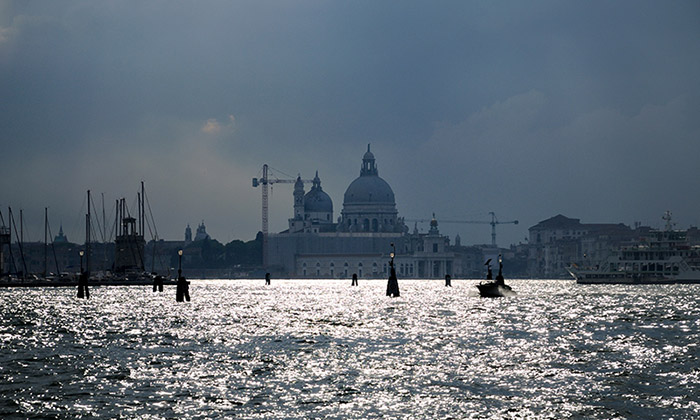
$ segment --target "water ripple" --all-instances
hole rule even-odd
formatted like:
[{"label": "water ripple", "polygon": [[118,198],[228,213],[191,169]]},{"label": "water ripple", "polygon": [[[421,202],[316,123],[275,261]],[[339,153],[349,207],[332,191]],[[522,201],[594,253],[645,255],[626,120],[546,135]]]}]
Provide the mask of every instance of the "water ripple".
[{"label": "water ripple", "polygon": [[2,418],[66,418],[89,417],[130,418],[210,418],[215,417],[288,418],[692,418],[700,416],[700,370],[697,366],[700,313],[699,286],[580,286],[568,281],[512,281],[519,295],[505,299],[481,299],[473,293],[475,281],[453,281],[454,288],[446,288],[439,281],[401,281],[402,298],[385,298],[383,281],[365,281],[355,289],[344,281],[274,281],[270,288],[257,281],[193,281],[191,288],[193,301],[184,305],[174,302],[174,291],[157,295],[142,287],[93,288],[90,301],[78,301],[70,288],[0,290],[1,325],[0,384]]}]

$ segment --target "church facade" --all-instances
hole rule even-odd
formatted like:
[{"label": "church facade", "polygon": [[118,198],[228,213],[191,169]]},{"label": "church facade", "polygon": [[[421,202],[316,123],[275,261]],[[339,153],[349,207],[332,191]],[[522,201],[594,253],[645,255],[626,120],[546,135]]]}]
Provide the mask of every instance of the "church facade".
[{"label": "church facade", "polygon": [[297,178],[294,188],[293,217],[289,219],[289,228],[283,232],[268,235],[268,270],[279,276],[294,278],[348,278],[355,274],[362,278],[384,278],[388,276],[389,253],[396,249],[395,262],[398,276],[406,278],[441,278],[448,274],[453,276],[459,272],[459,263],[449,245],[449,238],[439,234],[437,221],[433,219],[429,233],[410,232],[403,219],[399,216],[393,190],[387,182],[380,177],[375,158],[368,145],[367,151],[364,155],[359,177],[352,181],[345,192],[343,206],[338,219],[334,221],[332,200],[323,190],[317,172],[309,192],[305,192],[301,177]]}]

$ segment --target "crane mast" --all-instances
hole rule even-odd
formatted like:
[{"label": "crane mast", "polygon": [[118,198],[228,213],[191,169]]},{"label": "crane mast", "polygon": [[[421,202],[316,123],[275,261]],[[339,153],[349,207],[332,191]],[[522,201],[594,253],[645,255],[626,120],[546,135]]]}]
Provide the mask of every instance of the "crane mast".
[{"label": "crane mast", "polygon": [[[494,212],[488,212],[491,217],[491,221],[476,221],[454,220],[441,220],[441,223],[453,223],[476,224],[487,224],[491,225],[491,236],[492,242],[491,244],[494,248],[497,247],[496,238],[496,225],[501,224],[517,224],[520,222],[518,220],[508,221],[504,222],[498,221]],[[423,219],[406,219],[407,221],[412,222],[428,222],[431,220]]]},{"label": "crane mast", "polygon": [[268,176],[268,165],[264,163],[263,168],[262,187],[261,185],[262,193],[262,224],[263,242],[262,246],[263,256],[263,267],[266,268],[268,263],[268,209],[269,203],[268,189],[269,191],[268,184],[269,181]]},{"label": "crane mast", "polygon": [[[269,186],[278,183],[295,183],[297,179],[285,179],[271,178],[269,174],[269,166],[264,163],[262,170],[262,178],[252,178],[252,186],[255,187],[261,186],[262,194],[262,214],[263,256],[263,268],[268,267],[268,247],[269,213]],[[302,182],[307,183],[314,182],[311,180],[302,180]]]}]

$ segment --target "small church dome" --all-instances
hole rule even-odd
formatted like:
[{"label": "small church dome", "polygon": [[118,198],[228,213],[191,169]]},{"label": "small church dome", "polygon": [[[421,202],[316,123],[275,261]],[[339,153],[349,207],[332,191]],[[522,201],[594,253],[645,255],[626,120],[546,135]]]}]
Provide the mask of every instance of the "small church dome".
[{"label": "small church dome", "polygon": [[322,190],[320,179],[317,172],[313,181],[313,185],[311,189],[304,197],[304,211],[308,213],[333,213],[333,205],[330,196]]},{"label": "small church dome", "polygon": [[325,212],[332,213],[333,209],[333,206],[331,198],[324,191],[320,190],[313,190],[305,195],[304,200],[304,208],[305,212]]}]

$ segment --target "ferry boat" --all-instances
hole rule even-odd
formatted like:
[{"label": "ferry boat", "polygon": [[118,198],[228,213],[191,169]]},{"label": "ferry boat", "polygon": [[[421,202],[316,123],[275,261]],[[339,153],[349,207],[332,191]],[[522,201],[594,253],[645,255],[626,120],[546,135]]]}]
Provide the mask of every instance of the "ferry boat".
[{"label": "ferry boat", "polygon": [[691,247],[687,240],[686,231],[673,230],[670,221],[670,215],[668,212],[664,218],[667,222],[665,231],[653,230],[649,232],[649,236],[637,244],[622,247],[600,264],[594,267],[580,267],[573,263],[567,270],[579,284],[657,284],[700,283],[700,247]]}]

